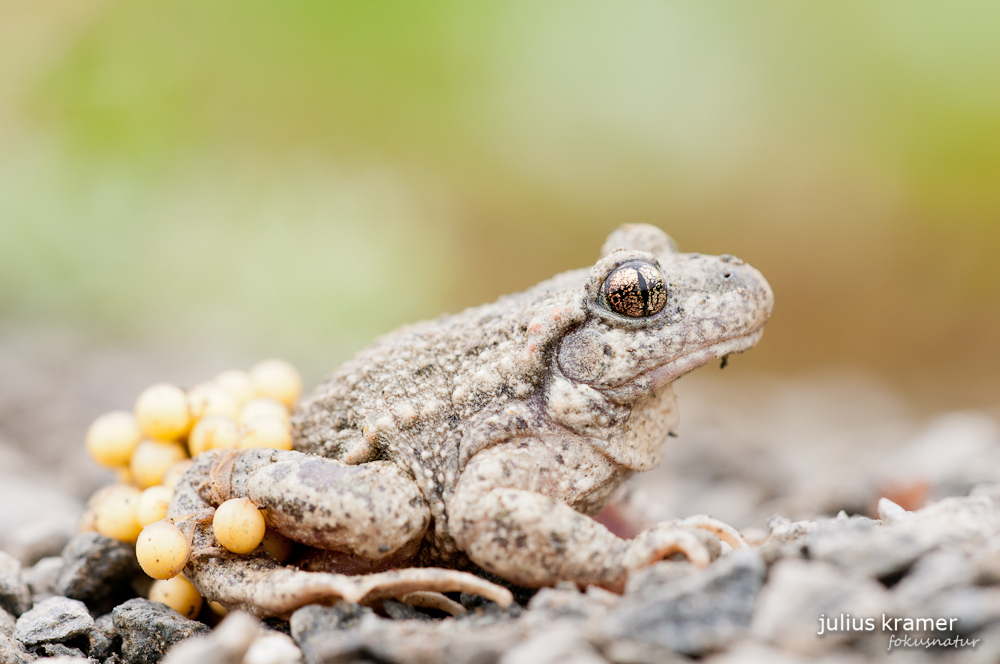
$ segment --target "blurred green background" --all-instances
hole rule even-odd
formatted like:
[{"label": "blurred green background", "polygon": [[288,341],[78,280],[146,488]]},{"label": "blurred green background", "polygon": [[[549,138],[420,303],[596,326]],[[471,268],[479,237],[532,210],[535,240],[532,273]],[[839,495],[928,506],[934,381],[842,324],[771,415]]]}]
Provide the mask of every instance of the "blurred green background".
[{"label": "blurred green background", "polygon": [[79,330],[103,343],[220,347],[250,358],[277,354],[303,364],[311,381],[375,335],[407,322],[487,301],[563,270],[591,264],[605,235],[621,222],[651,222],[671,232],[684,250],[736,254],[762,270],[776,291],[776,312],[761,346],[734,363],[742,372],[807,373],[833,366],[870,372],[929,407],[996,406],[1000,367],[1000,2],[588,2],[206,2],[135,3],[116,0],[0,0],[0,321],[9,329],[39,326]]}]

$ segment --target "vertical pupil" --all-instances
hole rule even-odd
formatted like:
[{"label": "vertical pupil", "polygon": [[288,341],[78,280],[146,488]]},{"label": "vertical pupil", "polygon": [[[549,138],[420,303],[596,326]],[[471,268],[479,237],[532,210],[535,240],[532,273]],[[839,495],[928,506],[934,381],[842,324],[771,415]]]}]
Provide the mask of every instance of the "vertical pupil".
[{"label": "vertical pupil", "polygon": [[617,313],[631,317],[639,317],[651,315],[661,310],[666,300],[666,292],[659,274],[655,267],[643,264],[627,264],[620,266],[609,275],[605,283],[605,297],[610,308]]}]

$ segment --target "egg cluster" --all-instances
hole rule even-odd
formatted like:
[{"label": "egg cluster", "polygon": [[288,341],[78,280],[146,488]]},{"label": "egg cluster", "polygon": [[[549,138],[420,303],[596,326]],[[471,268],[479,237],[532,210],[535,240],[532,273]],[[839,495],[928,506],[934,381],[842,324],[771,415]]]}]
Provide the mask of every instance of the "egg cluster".
[{"label": "egg cluster", "polygon": [[[187,390],[165,383],[152,385],[138,396],[133,412],[117,411],[102,415],[91,424],[86,435],[86,450],[96,462],[117,472],[118,482],[100,489],[89,499],[80,530],[93,530],[123,542],[134,543],[139,564],[154,581],[148,599],[164,603],[190,618],[198,614],[203,600],[181,573],[190,555],[191,524],[180,523],[202,515],[166,518],[174,487],[197,455],[211,449],[248,449],[256,447],[291,450],[290,411],[302,393],[302,380],[297,370],[284,360],[270,359],[258,363],[248,371],[230,370]],[[247,553],[261,546],[280,561],[289,556],[292,543],[266,528],[259,508],[246,498],[233,498],[222,503],[211,517],[214,534],[220,545],[237,554]]]}]

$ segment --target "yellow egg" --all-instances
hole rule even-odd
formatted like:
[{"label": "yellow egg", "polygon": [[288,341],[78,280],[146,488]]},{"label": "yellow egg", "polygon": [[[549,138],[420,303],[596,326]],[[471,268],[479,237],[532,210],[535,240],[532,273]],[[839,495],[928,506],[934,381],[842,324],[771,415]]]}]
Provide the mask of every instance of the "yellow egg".
[{"label": "yellow egg", "polygon": [[206,417],[198,422],[191,431],[188,441],[188,448],[192,457],[196,456],[207,450],[214,449],[224,449],[234,447],[239,439],[239,427],[233,419],[216,415]]},{"label": "yellow egg", "polygon": [[153,486],[161,483],[168,469],[176,463],[187,458],[185,450],[177,443],[146,439],[141,441],[132,457],[130,469],[135,482],[142,488]]},{"label": "yellow egg", "polygon": [[292,408],[301,395],[303,390],[302,378],[296,368],[286,361],[278,359],[269,359],[258,363],[251,368],[250,374],[258,395],[273,398],[284,404],[288,409]]},{"label": "yellow egg", "polygon": [[153,486],[144,490],[140,495],[137,510],[137,519],[141,526],[146,526],[165,518],[167,514],[168,507],[173,495],[172,489],[162,486]]},{"label": "yellow egg", "polygon": [[128,466],[122,466],[114,469],[117,482],[121,484],[127,484],[134,485],[135,483],[131,470]]},{"label": "yellow egg", "polygon": [[283,564],[291,555],[293,551],[294,542],[274,530],[267,528],[263,537],[262,544],[265,551],[276,561]]},{"label": "yellow egg", "polygon": [[282,403],[270,398],[263,397],[250,400],[242,407],[240,415],[240,422],[245,423],[259,417],[274,417],[289,423],[290,419],[288,410]]},{"label": "yellow egg", "polygon": [[137,511],[140,494],[140,490],[132,486],[122,485],[114,485],[103,490],[100,499],[95,507],[95,528],[101,534],[125,542],[134,542],[142,529],[137,517]]},{"label": "yellow egg", "polygon": [[139,535],[136,544],[136,554],[139,564],[146,574],[155,579],[169,579],[179,574],[186,564],[189,556],[189,548],[186,536],[182,532],[179,527],[167,520],[160,520],[147,525]]},{"label": "yellow egg", "polygon": [[239,416],[240,407],[235,397],[221,387],[211,383],[200,383],[189,390],[187,396],[191,415],[196,421],[208,416],[219,415],[235,419]]},{"label": "yellow egg", "polygon": [[216,510],[213,520],[213,531],[220,544],[230,551],[241,554],[250,552],[260,545],[265,533],[265,524],[263,516],[255,504],[246,498],[233,498],[222,503]]},{"label": "yellow egg", "polygon": [[85,441],[85,446],[89,454],[97,463],[109,467],[123,466],[127,464],[141,437],[141,432],[136,418],[133,414],[126,411],[115,411],[101,416],[94,421],[88,429]]},{"label": "yellow egg", "polygon": [[217,385],[231,394],[240,406],[255,397],[256,393],[252,378],[248,372],[236,370],[229,370],[218,374],[211,382]]},{"label": "yellow egg", "polygon": [[192,423],[187,397],[184,391],[173,385],[163,383],[151,386],[141,393],[135,405],[135,415],[142,430],[148,436],[163,440],[172,440],[179,439],[187,433]]},{"label": "yellow egg", "polygon": [[176,485],[181,478],[194,463],[191,459],[186,458],[171,465],[165,473],[161,482],[162,486],[172,490],[175,489]]},{"label": "yellow egg", "polygon": [[78,527],[78,532],[96,532],[96,513],[92,508],[87,508],[82,515]]},{"label": "yellow egg", "polygon": [[170,579],[154,581],[150,588],[149,595],[149,600],[159,602],[164,604],[190,619],[194,619],[200,611],[203,599],[198,592],[183,575],[179,574]]},{"label": "yellow egg", "polygon": [[244,424],[240,431],[241,435],[238,445],[239,449],[266,448],[285,450],[292,450],[291,434],[288,425],[277,418],[264,416],[255,418]]}]

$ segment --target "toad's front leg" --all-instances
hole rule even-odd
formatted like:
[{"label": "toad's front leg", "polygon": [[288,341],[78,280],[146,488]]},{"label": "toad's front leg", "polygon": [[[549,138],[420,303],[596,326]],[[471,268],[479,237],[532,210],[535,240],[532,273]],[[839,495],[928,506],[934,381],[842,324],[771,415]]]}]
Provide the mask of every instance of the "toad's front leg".
[{"label": "toad's front leg", "polygon": [[448,507],[450,531],[461,549],[478,565],[510,581],[529,587],[552,585],[559,581],[572,581],[582,586],[595,585],[622,592],[629,572],[678,552],[699,566],[708,565],[710,552],[691,528],[709,530],[727,541],[740,537],[712,519],[656,525],[632,540],[622,540],[588,515],[596,513],[630,472],[577,438],[549,439],[524,438],[485,450],[474,457],[464,471]]}]

